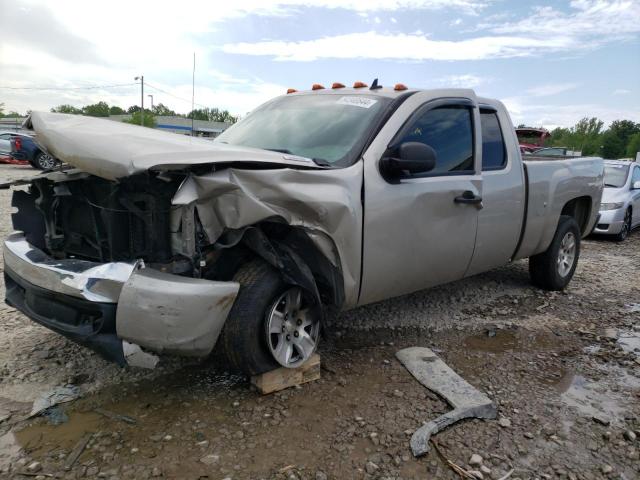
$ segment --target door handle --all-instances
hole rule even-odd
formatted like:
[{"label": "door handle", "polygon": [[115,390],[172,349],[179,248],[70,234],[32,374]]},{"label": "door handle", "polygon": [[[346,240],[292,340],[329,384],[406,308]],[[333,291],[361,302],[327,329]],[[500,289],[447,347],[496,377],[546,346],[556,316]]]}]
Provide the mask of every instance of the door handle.
[{"label": "door handle", "polygon": [[461,204],[469,204],[478,205],[482,203],[482,197],[475,195],[472,191],[468,190],[462,193],[462,195],[455,197],[454,202]]}]

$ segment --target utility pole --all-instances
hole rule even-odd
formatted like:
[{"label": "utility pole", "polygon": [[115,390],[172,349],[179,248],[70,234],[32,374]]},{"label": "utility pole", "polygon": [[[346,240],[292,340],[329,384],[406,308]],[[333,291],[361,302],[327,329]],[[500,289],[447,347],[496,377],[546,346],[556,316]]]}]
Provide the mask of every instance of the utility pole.
[{"label": "utility pole", "polygon": [[152,112],[153,112],[154,104],[153,105],[153,100],[154,96],[151,94],[146,95],[149,97],[150,97],[151,103],[151,107],[150,107]]},{"label": "utility pole", "polygon": [[140,125],[144,127],[144,77],[143,75],[139,77],[135,77],[134,81],[135,80],[140,80],[141,84],[141,114]]},{"label": "utility pole", "polygon": [[193,54],[193,61],[192,82],[192,101],[191,122],[191,136],[194,136],[194,111],[195,101],[194,103],[195,95],[195,51]]}]

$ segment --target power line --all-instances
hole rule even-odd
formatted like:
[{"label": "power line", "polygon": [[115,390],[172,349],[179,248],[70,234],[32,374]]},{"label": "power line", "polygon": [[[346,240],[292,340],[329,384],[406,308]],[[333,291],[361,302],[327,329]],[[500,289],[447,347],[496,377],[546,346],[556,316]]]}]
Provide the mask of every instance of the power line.
[{"label": "power line", "polygon": [[74,87],[18,87],[4,86],[0,86],[0,89],[19,90],[63,90],[61,91],[70,90],[85,90],[98,89],[119,87],[126,86],[139,85],[136,83],[125,83],[127,84],[122,84],[100,85],[96,86]]},{"label": "power line", "polygon": [[[192,103],[192,101],[175,95],[169,92],[159,88],[153,85],[148,82],[145,82],[145,85],[158,91],[168,95],[177,99],[185,102]],[[194,105],[201,106],[199,107],[207,108],[207,106],[202,104],[196,103],[194,101]]]}]

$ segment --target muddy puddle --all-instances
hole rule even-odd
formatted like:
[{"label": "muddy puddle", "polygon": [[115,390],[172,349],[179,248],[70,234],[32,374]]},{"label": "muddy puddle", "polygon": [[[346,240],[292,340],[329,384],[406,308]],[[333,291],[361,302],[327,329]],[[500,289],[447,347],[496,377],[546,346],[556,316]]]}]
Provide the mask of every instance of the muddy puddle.
[{"label": "muddy puddle", "polygon": [[563,375],[555,386],[563,403],[583,416],[605,418],[615,425],[624,425],[626,415],[635,401],[635,393],[640,390],[640,378],[632,375],[620,367],[608,367],[604,371],[602,376],[598,379],[591,379],[577,373],[569,371]]},{"label": "muddy puddle", "polygon": [[521,329],[487,329],[482,332],[468,337],[464,341],[464,346],[470,350],[497,354],[514,351],[519,351],[523,352],[537,350],[547,350],[554,347],[559,343],[559,339],[555,335],[544,332],[538,332]]},{"label": "muddy puddle", "polygon": [[625,351],[640,356],[640,331],[622,331],[619,335],[617,341],[618,345]]}]

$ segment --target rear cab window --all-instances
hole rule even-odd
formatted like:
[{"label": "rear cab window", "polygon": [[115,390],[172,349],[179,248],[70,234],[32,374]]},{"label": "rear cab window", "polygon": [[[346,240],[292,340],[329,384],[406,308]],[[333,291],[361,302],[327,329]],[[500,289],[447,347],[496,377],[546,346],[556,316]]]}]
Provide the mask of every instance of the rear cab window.
[{"label": "rear cab window", "polygon": [[506,147],[502,131],[496,111],[492,109],[480,109],[482,140],[482,171],[490,171],[504,169],[507,164],[507,160]]}]

